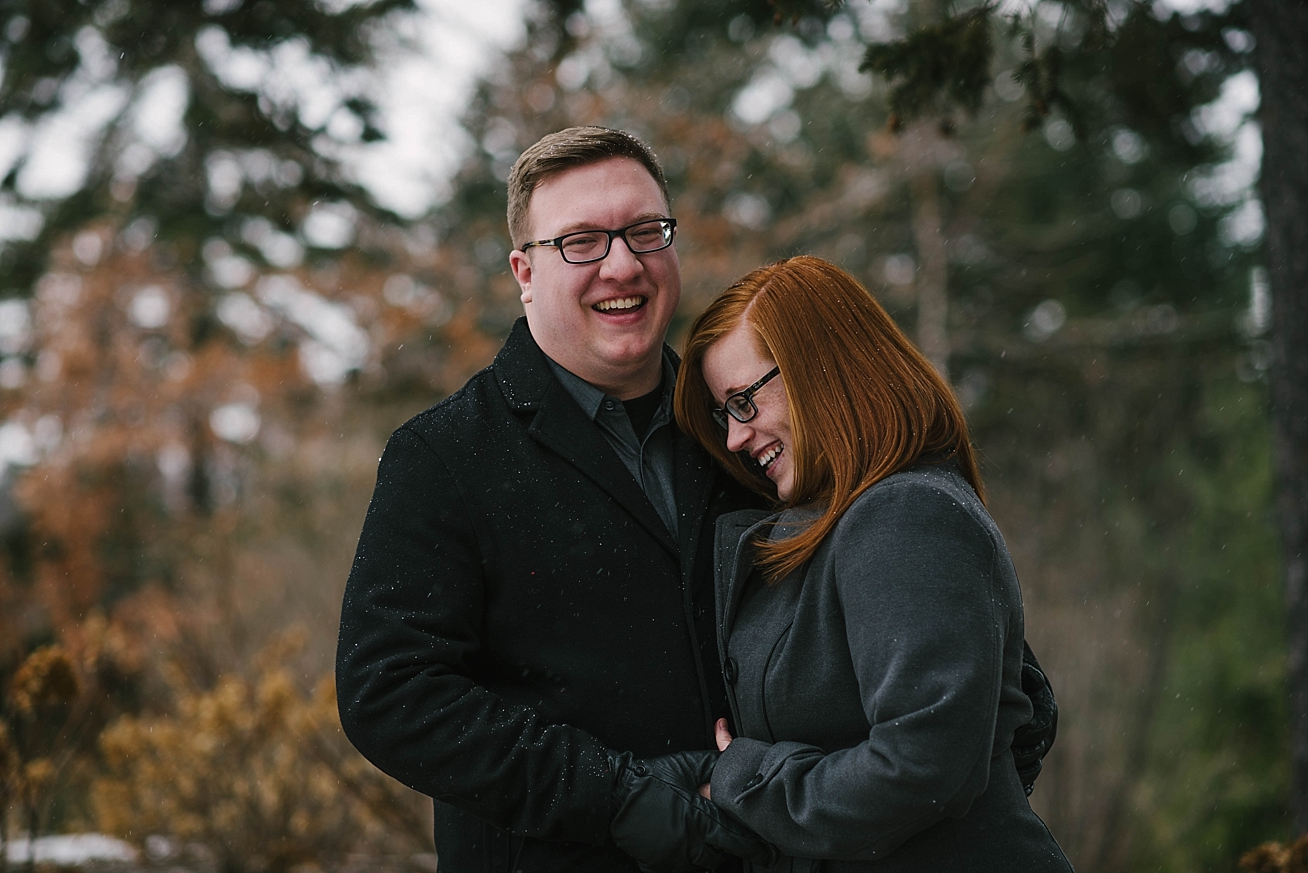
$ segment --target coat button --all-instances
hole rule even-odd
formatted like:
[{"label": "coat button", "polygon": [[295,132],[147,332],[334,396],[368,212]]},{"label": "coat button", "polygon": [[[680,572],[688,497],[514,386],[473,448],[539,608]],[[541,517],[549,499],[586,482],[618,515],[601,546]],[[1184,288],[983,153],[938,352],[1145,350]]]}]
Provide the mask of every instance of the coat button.
[{"label": "coat button", "polygon": [[729,686],[734,686],[737,679],[737,661],[732,657],[728,657],[724,665],[724,679]]},{"label": "coat button", "polygon": [[764,780],[763,774],[756,774],[744,785],[744,790],[749,790],[761,784]]}]

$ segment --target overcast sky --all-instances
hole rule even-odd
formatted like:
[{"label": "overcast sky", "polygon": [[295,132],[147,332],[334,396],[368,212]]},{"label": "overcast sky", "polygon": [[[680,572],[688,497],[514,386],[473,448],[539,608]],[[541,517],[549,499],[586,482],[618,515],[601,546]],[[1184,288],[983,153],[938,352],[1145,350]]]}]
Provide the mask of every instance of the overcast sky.
[{"label": "overcast sky", "polygon": [[443,198],[446,182],[470,143],[457,122],[476,80],[505,51],[524,38],[523,14],[524,0],[479,0],[469,3],[440,0],[418,0],[425,13],[414,36],[420,53],[398,52],[383,62],[381,101],[389,140],[363,149],[355,162],[360,179],[383,204],[406,216],[416,216]]},{"label": "overcast sky", "polygon": [[[337,153],[380,203],[407,217],[417,217],[445,198],[448,180],[471,143],[457,122],[478,77],[524,37],[523,0],[478,0],[474,3],[455,3],[448,0],[418,0],[420,14],[396,18],[399,29],[383,48],[370,92],[382,111],[381,124],[388,139],[375,144],[342,148]],[[30,126],[13,114],[0,119],[0,176],[21,162],[16,184],[22,196],[36,200],[59,200],[71,195],[83,185],[89,159],[107,126],[122,117],[135,140],[118,158],[118,165],[136,176],[161,155],[174,153],[186,140],[181,118],[189,99],[185,77],[177,68],[164,67],[147,76],[135,98],[118,76],[111,49],[92,28],[85,28],[75,36],[80,66],[60,87],[59,109]],[[198,37],[196,47],[227,86],[283,97],[299,106],[302,119],[313,128],[325,122],[341,99],[328,74],[296,44],[283,45],[267,55],[233,48],[220,29],[214,28]],[[37,213],[0,201],[0,239],[32,236],[41,224]]]}]

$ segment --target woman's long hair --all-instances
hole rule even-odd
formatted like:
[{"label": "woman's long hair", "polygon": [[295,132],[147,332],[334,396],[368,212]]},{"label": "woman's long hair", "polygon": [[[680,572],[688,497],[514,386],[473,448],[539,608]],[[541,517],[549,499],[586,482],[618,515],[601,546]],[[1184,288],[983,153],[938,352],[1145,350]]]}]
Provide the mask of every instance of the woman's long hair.
[{"label": "woman's long hair", "polygon": [[750,272],[717,297],[690,327],[673,403],[678,424],[745,485],[775,499],[775,486],[748,466],[745,458],[726,449],[724,432],[710,414],[716,403],[703,378],[703,359],[707,349],[745,321],[754,330],[761,351],[778,365],[789,406],[793,445],[785,447],[794,469],[794,488],[788,506],[824,506],[818,519],[798,536],[761,546],[760,565],[773,582],[802,566],[858,496],[877,481],[921,461],[953,459],[982,500],[984,493],[963,412],[950,387],[855,277],[817,257],[801,255]]}]

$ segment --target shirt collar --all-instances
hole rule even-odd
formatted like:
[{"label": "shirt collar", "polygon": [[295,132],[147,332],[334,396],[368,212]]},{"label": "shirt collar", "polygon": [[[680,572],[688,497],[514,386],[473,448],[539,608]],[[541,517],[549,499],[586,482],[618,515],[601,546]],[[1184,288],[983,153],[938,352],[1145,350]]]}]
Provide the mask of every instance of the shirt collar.
[{"label": "shirt collar", "polygon": [[[613,399],[596,387],[570,371],[546,355],[547,360],[555,375],[589,418],[595,420],[601,409],[605,399]],[[676,377],[676,367],[669,347],[664,345],[661,362],[661,391],[660,408],[655,417],[655,424],[671,420],[671,409]]]}]

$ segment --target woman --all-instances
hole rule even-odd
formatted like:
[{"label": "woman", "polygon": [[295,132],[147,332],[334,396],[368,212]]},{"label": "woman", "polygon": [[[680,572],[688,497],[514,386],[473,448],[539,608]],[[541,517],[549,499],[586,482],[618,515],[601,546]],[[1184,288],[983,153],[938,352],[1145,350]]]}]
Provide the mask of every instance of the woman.
[{"label": "woman", "polygon": [[1018,582],[1003,539],[983,504],[981,483],[963,415],[949,387],[855,278],[819,258],[798,257],[756,270],[725,291],[695,322],[688,340],[675,395],[677,421],[740,480],[778,499],[779,514],[731,513],[717,523],[717,611],[719,650],[739,737],[733,740],[719,721],[720,756],[711,775],[711,800],[781,850],[780,870],[873,871],[1070,871],[1070,866],[1053,837],[1029,807],[1009,750],[1014,731],[1032,716],[1021,682],[1023,619]]}]

